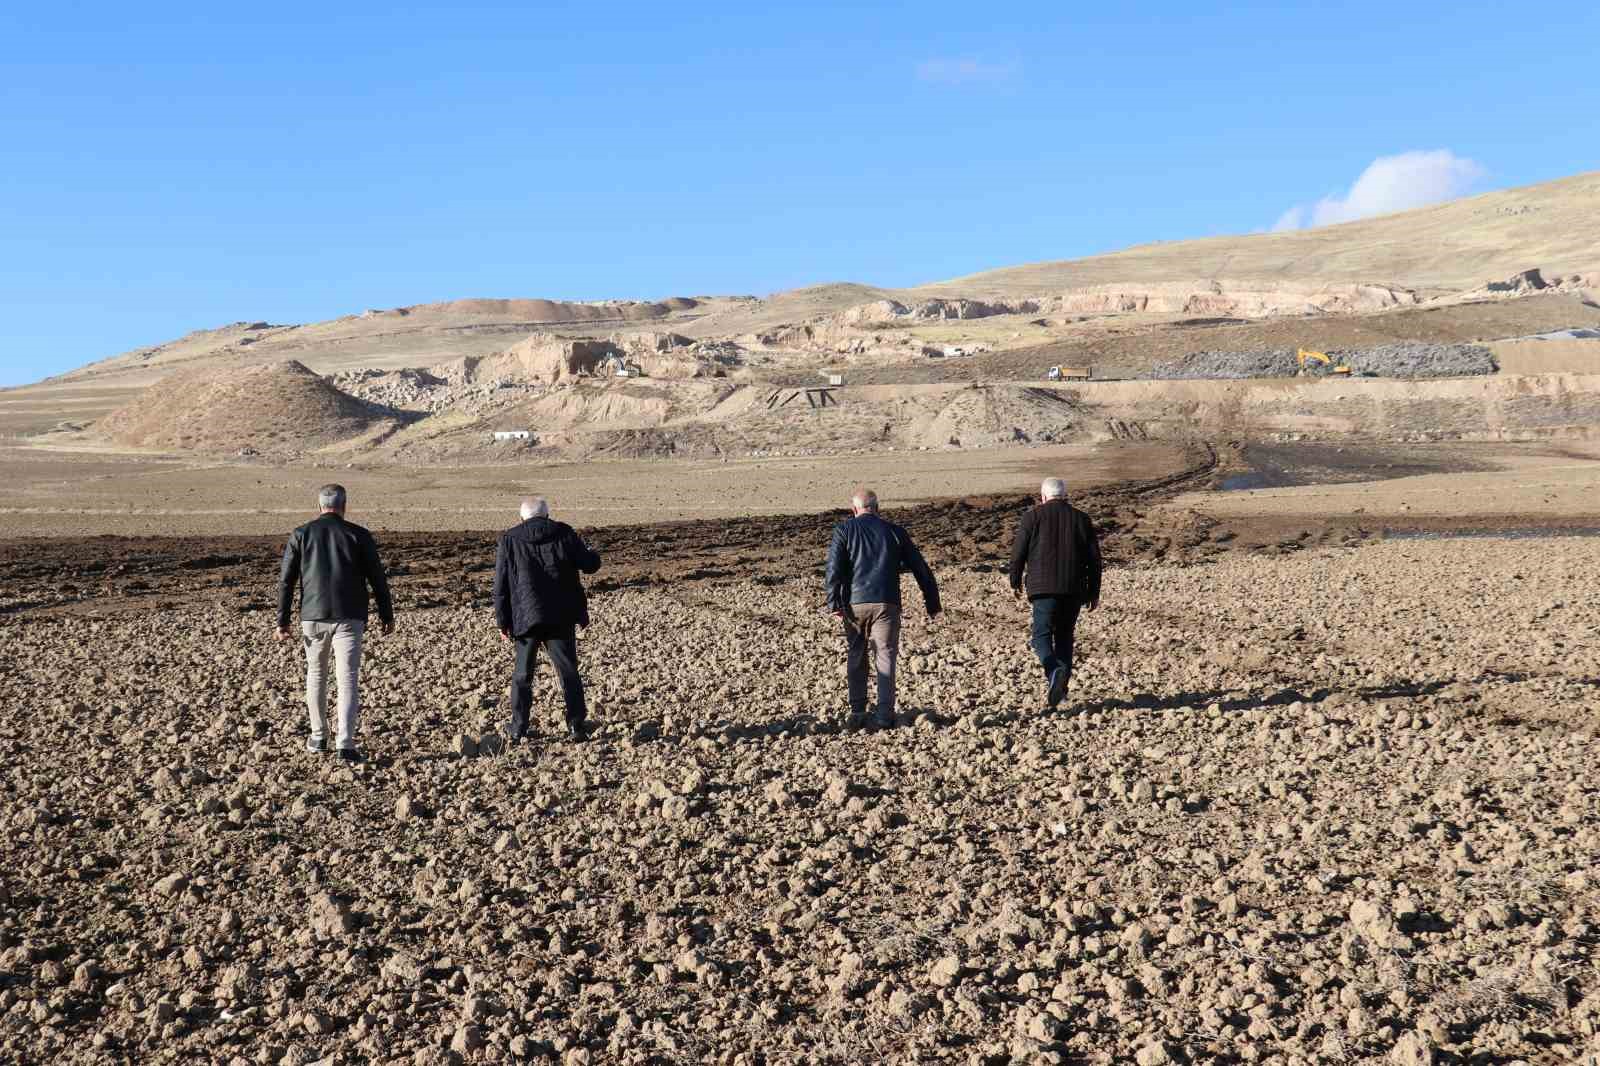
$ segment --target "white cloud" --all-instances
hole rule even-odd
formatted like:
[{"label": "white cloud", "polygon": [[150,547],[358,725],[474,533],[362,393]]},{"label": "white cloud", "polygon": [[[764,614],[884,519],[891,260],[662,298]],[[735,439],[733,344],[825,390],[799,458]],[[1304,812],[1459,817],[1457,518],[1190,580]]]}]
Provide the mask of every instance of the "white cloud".
[{"label": "white cloud", "polygon": [[1272,228],[1277,231],[1323,226],[1430,205],[1459,197],[1469,192],[1486,174],[1485,168],[1475,161],[1457,156],[1447,149],[1411,151],[1375,159],[1358,177],[1345,194],[1325,197],[1310,205],[1297,205],[1284,212]]},{"label": "white cloud", "polygon": [[1010,79],[1017,71],[1016,63],[1004,63],[990,62],[974,58],[935,58],[926,60],[918,64],[916,70],[917,77],[922,81],[952,85],[1002,81]]},{"label": "white cloud", "polygon": [[1302,229],[1303,227],[1306,214],[1306,208],[1302,206],[1295,206],[1285,210],[1272,227],[1273,232]]}]

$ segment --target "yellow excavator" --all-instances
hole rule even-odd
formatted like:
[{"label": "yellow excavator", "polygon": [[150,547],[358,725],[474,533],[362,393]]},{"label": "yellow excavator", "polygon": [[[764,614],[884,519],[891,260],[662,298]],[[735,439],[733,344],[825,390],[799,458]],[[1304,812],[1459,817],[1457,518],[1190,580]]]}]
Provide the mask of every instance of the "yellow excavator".
[{"label": "yellow excavator", "polygon": [[1326,353],[1300,348],[1297,352],[1297,360],[1300,374],[1326,374],[1349,375],[1353,372],[1348,365],[1336,365]]}]

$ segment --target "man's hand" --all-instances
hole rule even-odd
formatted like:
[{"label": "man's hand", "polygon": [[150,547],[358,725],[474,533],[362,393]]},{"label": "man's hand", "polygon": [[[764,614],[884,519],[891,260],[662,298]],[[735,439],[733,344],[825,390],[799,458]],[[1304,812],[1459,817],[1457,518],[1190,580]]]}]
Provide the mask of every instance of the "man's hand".
[{"label": "man's hand", "polygon": [[275,628],[275,638],[280,642],[287,640],[290,635],[290,627],[280,625]]},{"label": "man's hand", "polygon": [[511,640],[511,636],[509,630],[505,628],[500,628],[499,630],[500,638],[503,643],[509,643]]},{"label": "man's hand", "polygon": [[1096,610],[1099,604],[1099,600],[1098,597],[1089,601],[1085,605],[1086,609],[1092,612],[1092,611]]},{"label": "man's hand", "polygon": [[385,621],[380,623],[380,630],[382,635],[386,637],[392,635],[396,624],[392,621]]}]

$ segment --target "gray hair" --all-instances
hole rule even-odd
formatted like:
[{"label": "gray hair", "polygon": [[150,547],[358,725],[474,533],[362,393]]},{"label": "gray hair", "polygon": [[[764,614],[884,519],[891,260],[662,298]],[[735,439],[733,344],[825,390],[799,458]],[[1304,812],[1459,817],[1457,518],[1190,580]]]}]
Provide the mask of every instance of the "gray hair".
[{"label": "gray hair", "polygon": [[520,513],[523,520],[548,517],[549,513],[548,501],[542,497],[527,497],[522,500],[520,506]]},{"label": "gray hair", "polygon": [[851,500],[852,506],[873,513],[879,512],[879,499],[873,488],[859,487],[853,490]]},{"label": "gray hair", "polygon": [[318,500],[320,508],[325,511],[335,511],[342,512],[346,509],[347,492],[344,486],[335,483],[331,483],[318,488]]},{"label": "gray hair", "polygon": [[1064,479],[1052,477],[1044,480],[1041,484],[1041,497],[1046,500],[1059,499],[1065,499],[1067,495],[1067,488]]}]

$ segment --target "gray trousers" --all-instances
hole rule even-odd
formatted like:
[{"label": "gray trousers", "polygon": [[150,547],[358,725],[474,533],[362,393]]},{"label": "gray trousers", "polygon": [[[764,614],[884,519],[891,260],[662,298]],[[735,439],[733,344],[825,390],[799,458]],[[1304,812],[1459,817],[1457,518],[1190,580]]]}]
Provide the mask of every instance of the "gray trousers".
[{"label": "gray trousers", "polygon": [[302,638],[307,654],[306,698],[310,722],[310,741],[321,744],[327,737],[328,672],[331,660],[338,690],[337,748],[354,750],[359,722],[359,672],[365,623],[361,620],[328,620],[324,621],[301,621]]},{"label": "gray trousers", "polygon": [[881,718],[892,716],[895,705],[896,667],[901,621],[900,604],[851,604],[844,621],[848,660],[848,688],[851,713],[858,716],[864,713],[867,699],[867,673],[868,645],[872,645],[874,670],[876,675],[877,715]]}]

